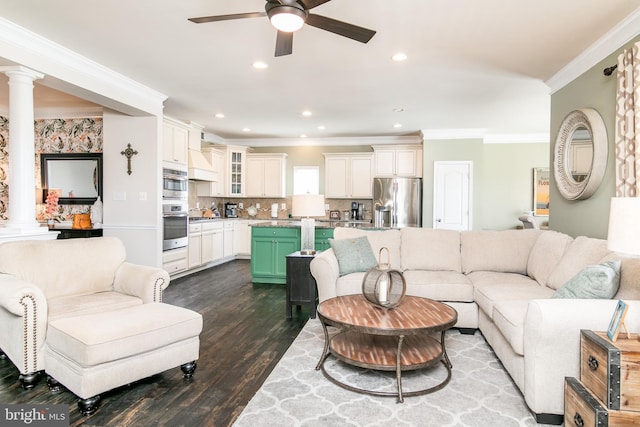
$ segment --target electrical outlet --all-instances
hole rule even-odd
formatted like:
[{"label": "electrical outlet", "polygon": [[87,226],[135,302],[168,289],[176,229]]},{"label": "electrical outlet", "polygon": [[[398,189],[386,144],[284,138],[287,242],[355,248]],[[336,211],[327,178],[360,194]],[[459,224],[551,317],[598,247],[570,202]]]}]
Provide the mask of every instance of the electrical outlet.
[{"label": "electrical outlet", "polygon": [[324,207],[325,211],[329,211],[330,210],[330,206],[329,204],[325,204]]},{"label": "electrical outlet", "polygon": [[258,209],[260,209],[260,203],[256,203],[255,207]]},{"label": "electrical outlet", "polygon": [[238,203],[238,208],[241,209],[243,209],[243,203],[241,202]]},{"label": "electrical outlet", "polygon": [[281,206],[281,210],[286,210],[286,203],[282,203]]}]

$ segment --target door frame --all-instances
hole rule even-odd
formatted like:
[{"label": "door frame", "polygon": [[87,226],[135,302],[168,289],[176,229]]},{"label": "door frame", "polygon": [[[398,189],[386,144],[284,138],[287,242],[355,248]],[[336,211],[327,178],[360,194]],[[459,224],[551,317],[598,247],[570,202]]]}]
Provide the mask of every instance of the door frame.
[{"label": "door frame", "polygon": [[437,178],[438,174],[438,170],[440,166],[455,165],[466,165],[468,170],[468,211],[467,216],[468,226],[468,230],[472,230],[473,228],[473,161],[465,161],[462,160],[458,161],[434,161],[433,186],[433,198],[432,203],[433,207],[432,218],[432,225],[433,229],[437,229],[436,218],[437,220],[437,206],[436,202],[437,198],[437,188],[438,182]]}]

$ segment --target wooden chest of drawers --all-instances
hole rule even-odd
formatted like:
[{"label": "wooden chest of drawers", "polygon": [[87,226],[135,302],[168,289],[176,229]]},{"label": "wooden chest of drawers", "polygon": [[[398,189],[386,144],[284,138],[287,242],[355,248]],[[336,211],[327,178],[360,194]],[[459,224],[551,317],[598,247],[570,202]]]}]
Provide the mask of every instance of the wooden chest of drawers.
[{"label": "wooden chest of drawers", "polygon": [[637,335],[633,334],[630,339],[622,336],[614,343],[609,340],[605,333],[582,330],[581,335],[581,358],[580,373],[582,383],[600,400],[604,403],[607,409],[640,411],[640,342]]},{"label": "wooden chest of drawers", "polygon": [[621,337],[614,343],[607,338],[606,333],[581,330],[581,351],[580,370],[581,380],[570,377],[565,378],[565,426],[575,426],[579,427],[592,426],[602,427],[613,426],[640,426],[640,341],[635,333],[629,338]]}]

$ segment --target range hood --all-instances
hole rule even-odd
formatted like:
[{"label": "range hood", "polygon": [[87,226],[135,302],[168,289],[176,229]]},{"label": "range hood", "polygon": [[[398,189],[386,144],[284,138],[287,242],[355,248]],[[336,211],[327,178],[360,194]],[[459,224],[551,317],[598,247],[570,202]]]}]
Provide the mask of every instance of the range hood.
[{"label": "range hood", "polygon": [[199,150],[189,149],[188,152],[188,178],[192,180],[206,181],[213,182],[217,181],[217,174],[201,152]]}]

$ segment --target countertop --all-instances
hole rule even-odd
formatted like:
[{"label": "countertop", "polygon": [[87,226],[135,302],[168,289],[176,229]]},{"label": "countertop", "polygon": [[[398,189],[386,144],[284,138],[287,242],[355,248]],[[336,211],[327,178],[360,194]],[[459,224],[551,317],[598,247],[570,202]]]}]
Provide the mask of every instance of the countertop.
[{"label": "countertop", "polygon": [[[370,221],[339,221],[317,220],[315,222],[315,227],[320,229],[325,228],[350,227],[365,229],[375,229]],[[297,228],[301,227],[301,221],[297,220],[267,220],[250,225],[256,227],[267,227],[290,228]]]}]

